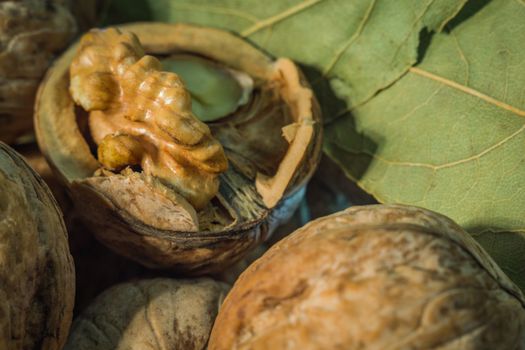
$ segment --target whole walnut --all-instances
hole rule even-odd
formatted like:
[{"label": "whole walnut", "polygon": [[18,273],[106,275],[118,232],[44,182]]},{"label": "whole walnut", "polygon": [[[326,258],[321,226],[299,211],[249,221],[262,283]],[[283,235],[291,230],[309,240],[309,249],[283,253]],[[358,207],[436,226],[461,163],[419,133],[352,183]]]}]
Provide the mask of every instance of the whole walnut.
[{"label": "whole walnut", "polygon": [[44,182],[22,159],[17,153],[0,142],[0,306],[0,349],[17,350],[39,349],[44,350],[55,350],[61,349],[66,339],[71,322],[75,287],[73,261],[68,248],[67,234],[58,206]]},{"label": "whole walnut", "polygon": [[228,289],[227,285],[208,278],[189,280],[177,280],[165,278],[158,278],[125,283],[115,286],[102,293],[74,322],[65,350],[159,350],[170,349],[201,350],[205,349],[213,323],[220,305]]},{"label": "whole walnut", "polygon": [[276,244],[241,275],[224,301],[211,334],[209,349],[302,349],[525,349],[525,300],[520,290],[511,282],[472,238],[448,218],[424,209],[398,205],[374,205],[353,208],[313,221]]},{"label": "whole walnut", "polygon": [[0,140],[10,143],[31,129],[35,94],[41,79],[55,55],[65,48],[76,32],[75,20],[69,11],[67,0],[18,0],[16,1],[0,1],[0,123],[3,127],[0,131]]}]

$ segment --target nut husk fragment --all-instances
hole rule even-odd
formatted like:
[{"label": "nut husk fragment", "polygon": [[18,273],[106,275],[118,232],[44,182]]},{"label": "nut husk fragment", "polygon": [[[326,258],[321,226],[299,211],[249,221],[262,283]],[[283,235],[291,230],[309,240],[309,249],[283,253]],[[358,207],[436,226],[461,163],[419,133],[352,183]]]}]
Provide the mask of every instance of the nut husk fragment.
[{"label": "nut husk fragment", "polygon": [[[96,151],[87,127],[87,113],[75,104],[69,94],[69,68],[78,46],[71,47],[50,69],[40,88],[35,109],[35,126],[40,147],[60,179],[67,185],[78,211],[92,228],[99,240],[117,253],[153,268],[168,268],[187,273],[198,274],[220,271],[240,258],[259,243],[267,239],[278,224],[290,217],[304,194],[304,187],[319,162],[321,142],[321,122],[318,104],[299,70],[291,61],[285,59],[273,60],[246,42],[230,33],[215,29],[179,24],[148,23],[120,26],[120,30],[135,33],[147,54],[161,58],[179,55],[192,55],[212,61],[229,69],[249,75],[254,81],[253,95],[250,101],[231,114],[207,124],[215,137],[222,143],[229,162],[229,169],[220,176],[219,192],[205,208],[197,210],[198,227],[189,225],[194,215],[189,211],[178,223],[172,222],[177,208],[184,209],[182,203],[159,183],[140,172],[130,177],[131,171],[128,167],[118,174],[100,170],[100,164],[94,155]],[[152,209],[148,203],[159,205],[154,211],[158,217],[140,214]],[[128,196],[136,199],[128,202],[122,192],[129,191]],[[126,186],[131,179],[139,186]],[[110,178],[114,185],[102,186]]]},{"label": "nut husk fragment", "polygon": [[210,336],[209,350],[262,349],[501,349],[525,349],[525,300],[521,292],[472,238],[448,218],[424,209],[399,205],[373,205],[353,208],[313,221],[276,244],[241,275],[224,301]]},{"label": "nut husk fragment", "polygon": [[207,278],[191,280],[158,279],[125,283],[115,286],[102,293],[74,322],[65,350],[141,350],[145,349],[154,350],[172,349],[199,350],[205,349],[213,323],[221,303],[228,289],[227,285]]},{"label": "nut husk fragment", "polygon": [[75,21],[68,8],[66,1],[62,0],[43,1],[39,0],[20,0],[16,1],[0,1],[0,123],[2,127],[0,131],[0,140],[9,143],[31,130],[35,94],[39,83],[49,65],[56,54],[68,45],[76,31]]},{"label": "nut husk fragment", "polygon": [[17,153],[4,144],[0,142],[0,290],[0,349],[19,350],[34,349],[57,350],[61,349],[66,339],[71,322],[75,287],[73,261],[68,248],[67,233],[58,206],[44,182],[22,159]]}]

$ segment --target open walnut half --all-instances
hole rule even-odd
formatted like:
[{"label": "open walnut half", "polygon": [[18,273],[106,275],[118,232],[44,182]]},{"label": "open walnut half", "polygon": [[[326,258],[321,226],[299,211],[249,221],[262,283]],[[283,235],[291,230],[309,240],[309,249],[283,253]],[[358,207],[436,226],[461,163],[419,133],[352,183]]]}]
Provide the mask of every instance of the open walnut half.
[{"label": "open walnut half", "polygon": [[321,120],[317,102],[298,68],[288,59],[274,60],[233,34],[220,30],[181,24],[129,24],[115,29],[93,30],[62,56],[49,71],[39,90],[35,112],[35,125],[39,145],[54,169],[67,186],[79,212],[93,229],[98,239],[115,251],[149,267],[174,269],[195,274],[217,271],[239,259],[258,243],[267,239],[275,227],[293,213],[304,193],[304,187],[319,161],[321,142]]}]

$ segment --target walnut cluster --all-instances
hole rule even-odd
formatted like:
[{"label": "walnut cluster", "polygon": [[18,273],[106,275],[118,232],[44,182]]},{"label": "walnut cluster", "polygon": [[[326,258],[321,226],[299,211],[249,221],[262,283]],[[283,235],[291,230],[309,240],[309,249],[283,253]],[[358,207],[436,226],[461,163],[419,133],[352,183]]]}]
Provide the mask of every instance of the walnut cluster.
[{"label": "walnut cluster", "polygon": [[145,54],[137,37],[131,33],[126,33],[113,28],[105,30],[93,30],[82,37],[77,54],[70,67],[70,92],[75,102],[90,112],[89,123],[92,137],[98,145],[98,160],[106,168],[115,172],[129,166],[140,166],[146,174],[157,178],[183,196],[197,209],[203,208],[217,193],[219,184],[218,175],[227,169],[227,162],[222,146],[213,138],[207,125],[197,119],[191,111],[191,97],[180,78],[174,73],[161,71],[159,59]]}]

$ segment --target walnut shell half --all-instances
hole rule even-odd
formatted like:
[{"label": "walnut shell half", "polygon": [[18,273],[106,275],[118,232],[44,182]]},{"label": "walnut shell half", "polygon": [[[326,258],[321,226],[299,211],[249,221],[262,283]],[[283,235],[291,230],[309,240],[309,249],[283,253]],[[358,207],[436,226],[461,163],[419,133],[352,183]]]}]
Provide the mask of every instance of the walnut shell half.
[{"label": "walnut shell half", "polygon": [[201,350],[205,349],[213,323],[219,308],[228,289],[227,285],[207,278],[191,280],[178,280],[162,278],[120,284],[105,291],[75,320],[65,350],[146,350],[180,349],[189,350]]},{"label": "walnut shell half", "polygon": [[240,276],[223,303],[210,337],[209,350],[262,349],[441,349],[525,349],[525,300],[521,292],[472,238],[448,218],[424,209],[398,205],[374,205],[353,208],[313,221],[276,244]]},{"label": "walnut shell half", "polygon": [[57,350],[61,349],[66,339],[71,322],[75,287],[73,261],[68,248],[67,234],[58,206],[44,182],[15,151],[0,142],[0,305],[0,349],[19,350],[34,349]]},{"label": "walnut shell half", "polygon": [[[206,207],[193,212],[156,182],[148,181],[143,172],[129,167],[118,173],[108,173],[96,158],[97,148],[87,112],[75,104],[69,93],[70,80],[69,71],[70,65],[79,45],[72,46],[49,70],[39,90],[35,112],[35,126],[39,145],[52,167],[69,189],[78,211],[92,228],[100,241],[118,253],[152,268],[167,268],[193,274],[200,274],[218,271],[238,260],[256,245],[267,239],[278,224],[291,216],[304,194],[304,187],[318,163],[321,151],[321,120],[318,104],[302,74],[291,61],[284,59],[274,60],[235,35],[221,30],[181,24],[148,23],[119,26],[120,31],[135,33],[146,53],[162,60],[182,56],[186,63],[189,58],[207,62],[215,69],[221,69],[250,82],[249,95],[237,109],[207,123],[213,135],[222,145],[229,163],[228,170],[219,176],[219,192]],[[199,223],[197,229],[194,224],[196,217]]]}]

